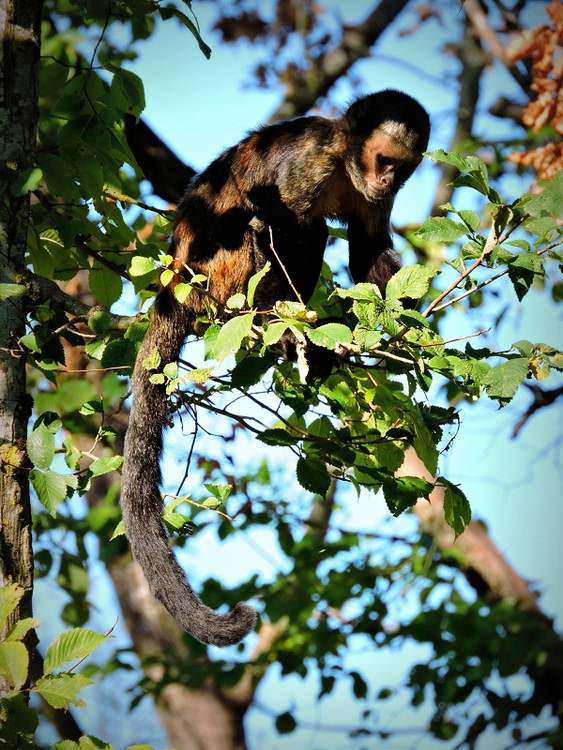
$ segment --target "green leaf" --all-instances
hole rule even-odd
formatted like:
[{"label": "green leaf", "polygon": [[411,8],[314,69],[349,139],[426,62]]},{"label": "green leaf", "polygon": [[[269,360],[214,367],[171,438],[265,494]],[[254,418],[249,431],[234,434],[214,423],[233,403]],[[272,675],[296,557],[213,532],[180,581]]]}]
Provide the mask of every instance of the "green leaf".
[{"label": "green leaf", "polygon": [[228,484],[214,484],[208,483],[204,485],[207,490],[221,503],[225,502],[232,492],[232,485]]},{"label": "green leaf", "polygon": [[331,480],[325,464],[319,461],[307,458],[300,458],[297,463],[297,478],[302,487],[311,492],[325,497],[330,487]]},{"label": "green leaf", "polygon": [[274,344],[278,342],[282,337],[288,328],[288,322],[277,322],[275,323],[269,323],[263,335],[263,341],[265,346],[269,346]]},{"label": "green leaf", "polygon": [[126,368],[132,368],[134,364],[137,350],[134,342],[124,339],[117,339],[108,343],[103,353],[101,363],[104,368],[115,367],[121,368],[125,374]]},{"label": "green leaf", "polygon": [[386,297],[389,299],[399,299],[403,298],[420,299],[428,292],[430,280],[434,274],[434,270],[418,264],[407,266],[402,266],[391,278],[387,284],[386,291]]},{"label": "green leaf", "polygon": [[165,365],[162,371],[166,378],[171,379],[175,379],[178,375],[178,362],[170,362]]},{"label": "green leaf", "polygon": [[145,98],[143,82],[136,74],[121,68],[114,74],[111,86],[111,96],[116,107],[122,111],[138,117],[145,107]]},{"label": "green leaf", "polygon": [[247,295],[248,303],[251,308],[254,303],[254,298],[257,286],[271,268],[271,264],[268,260],[263,267],[256,273],[251,276],[248,282]]},{"label": "green leaf", "polygon": [[306,329],[307,338],[314,344],[332,350],[340,343],[351,343],[353,339],[352,331],[345,325],[337,323],[327,323],[316,328]]},{"label": "green leaf", "polygon": [[105,635],[96,632],[85,628],[74,628],[61,634],[51,643],[46,652],[44,662],[44,674],[49,674],[66,662],[72,661],[77,662],[87,657],[106,639]]},{"label": "green leaf", "polygon": [[21,641],[31,629],[36,628],[39,624],[39,620],[29,617],[18,621],[6,637],[5,641]]},{"label": "green leaf", "polygon": [[155,270],[157,266],[155,259],[148,257],[136,255],[132,258],[129,270],[129,275],[133,277],[138,277],[143,276]]},{"label": "green leaf", "polygon": [[243,308],[247,299],[243,293],[239,292],[229,297],[226,303],[226,307],[230,310],[239,310]]},{"label": "green leaf", "polygon": [[67,480],[66,476],[52,471],[41,471],[37,469],[33,469],[30,473],[30,481],[40,501],[49,513],[54,517],[56,514],[56,508],[66,496],[67,492]]},{"label": "green leaf", "polygon": [[[64,740],[56,744],[54,750],[113,750],[112,746],[104,742],[93,736],[80,736],[78,743],[70,740]],[[154,750],[151,747],[150,750]],[[125,749],[130,750],[130,748]]]},{"label": "green leaf", "polygon": [[230,355],[239,350],[243,340],[251,333],[255,313],[248,313],[236,317],[230,320],[222,326],[217,336],[214,348],[214,357],[220,362]]},{"label": "green leaf", "polygon": [[105,333],[111,327],[111,316],[106,310],[95,310],[88,316],[88,326],[94,333],[101,334]]},{"label": "green leaf", "polygon": [[347,289],[340,287],[335,288],[335,293],[338,297],[364,301],[373,301],[382,297],[380,290],[375,284],[365,282],[361,282],[352,287]]},{"label": "green leaf", "polygon": [[526,377],[528,372],[529,362],[527,357],[515,358],[495,367],[491,368],[483,380],[483,384],[489,396],[494,399],[498,399],[503,401],[512,399],[518,387]]},{"label": "green leaf", "polygon": [[174,288],[174,294],[177,300],[182,304],[186,301],[193,288],[191,284],[182,282],[177,284]]},{"label": "green leaf", "polygon": [[422,478],[410,476],[405,476],[383,481],[384,496],[389,509],[392,514],[397,517],[408,508],[414,506],[419,498],[428,497],[432,489],[432,485]]},{"label": "green leaf", "polygon": [[93,478],[116,470],[120,468],[123,462],[123,456],[108,456],[96,459],[90,464],[89,469]]},{"label": "green leaf", "polygon": [[508,274],[512,282],[517,298],[521,301],[531,287],[536,277],[543,275],[543,258],[533,253],[522,253],[509,263]]},{"label": "green leaf", "polygon": [[462,220],[472,231],[476,231],[479,229],[481,221],[479,215],[475,211],[469,210],[459,210],[458,214]]},{"label": "green leaf", "polygon": [[469,524],[471,520],[471,509],[468,501],[465,495],[458,487],[441,476],[437,481],[444,489],[444,512],[446,521],[453,530],[457,538],[461,534]]},{"label": "green leaf", "polygon": [[162,271],[160,275],[160,283],[164,288],[171,282],[175,274],[173,270],[167,268]]},{"label": "green leaf", "polygon": [[14,583],[0,587],[0,632],[4,629],[9,615],[14,611],[24,594],[24,589],[18,584]]},{"label": "green leaf", "polygon": [[59,709],[68,709],[71,705],[82,706],[86,704],[76,697],[80,690],[92,684],[92,680],[82,674],[62,674],[60,675],[48,675],[39,679],[34,686],[33,691],[38,693],[53,707]]},{"label": "green leaf", "polygon": [[121,520],[114,529],[110,538],[110,541],[112,541],[118,537],[124,535],[125,535],[125,529],[123,520]]},{"label": "green leaf", "polygon": [[201,51],[208,60],[211,55],[211,49],[204,41],[201,36],[198,27],[185,14],[173,6],[168,4],[167,6],[159,8],[160,15],[165,20],[173,16],[177,18],[182,24],[188,28],[195,38]]},{"label": "green leaf", "polygon": [[122,291],[122,279],[116,272],[97,262],[95,262],[89,272],[89,287],[99,304],[109,307],[120,298]]},{"label": "green leaf", "polygon": [[18,284],[12,283],[0,283],[0,301],[3,301],[9,298],[22,296],[26,291],[25,285]]},{"label": "green leaf", "polygon": [[29,658],[27,650],[23,643],[16,641],[5,641],[0,643],[0,674],[8,683],[13,688],[18,689],[25,683],[28,674]]},{"label": "green leaf", "polygon": [[36,189],[41,181],[43,174],[42,170],[37,167],[31,167],[21,171],[16,177],[11,186],[12,193],[16,196],[22,196]]},{"label": "green leaf", "polygon": [[299,438],[280,428],[274,428],[265,430],[257,436],[260,441],[268,445],[277,446],[286,446],[293,445],[299,442]]},{"label": "green leaf", "polygon": [[293,716],[290,712],[285,712],[277,716],[275,723],[276,729],[279,734],[288,734],[292,732],[296,729],[297,725],[296,721]]},{"label": "green leaf", "polygon": [[28,455],[34,466],[44,469],[48,469],[54,457],[55,447],[55,438],[53,434],[42,421],[31,433],[28,437],[27,442],[27,449]]},{"label": "green leaf", "polygon": [[415,236],[427,241],[453,242],[463,235],[467,234],[467,229],[465,225],[448,218],[438,217],[431,217],[425,221],[421,227],[415,232]]},{"label": "green leaf", "polygon": [[142,367],[146,370],[157,370],[161,363],[161,356],[157,347],[158,346],[154,346],[149,355],[143,359],[142,363]]}]

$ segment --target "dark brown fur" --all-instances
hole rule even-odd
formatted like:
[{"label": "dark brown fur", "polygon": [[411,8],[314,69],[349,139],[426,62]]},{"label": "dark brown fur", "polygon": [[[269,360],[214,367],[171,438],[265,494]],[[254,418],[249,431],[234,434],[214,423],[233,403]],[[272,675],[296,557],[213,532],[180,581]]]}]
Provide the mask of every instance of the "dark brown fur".
[{"label": "dark brown fur", "polygon": [[[222,304],[234,293],[246,290],[249,276],[269,260],[273,267],[258,288],[254,303],[261,309],[270,308],[275,301],[296,297],[272,249],[272,243],[301,298],[308,301],[318,280],[327,237],[326,218],[335,218],[348,224],[351,273],[355,281],[371,281],[384,292],[388,280],[399,267],[389,235],[389,218],[395,194],[417,166],[428,141],[429,122],[427,113],[415,100],[402,93],[389,90],[358,99],[338,121],[308,116],[257,130],[217,158],[194,182],[180,203],[172,241],[174,264],[180,278],[190,279],[191,272],[204,274],[209,279],[209,294]],[[185,337],[202,305],[202,297],[193,292],[184,305],[179,305],[169,287],[160,292],[146,337],[138,357],[133,377],[134,398],[126,440],[121,500],[125,526],[134,556],[143,568],[153,593],[188,632],[204,643],[222,645],[237,643],[254,625],[257,613],[245,604],[239,604],[227,615],[219,615],[204,605],[190,587],[167,542],[161,518],[162,507],[159,460],[162,447],[162,431],[167,422],[168,404],[163,386],[152,385],[141,362],[157,346],[163,365],[176,360]]]}]

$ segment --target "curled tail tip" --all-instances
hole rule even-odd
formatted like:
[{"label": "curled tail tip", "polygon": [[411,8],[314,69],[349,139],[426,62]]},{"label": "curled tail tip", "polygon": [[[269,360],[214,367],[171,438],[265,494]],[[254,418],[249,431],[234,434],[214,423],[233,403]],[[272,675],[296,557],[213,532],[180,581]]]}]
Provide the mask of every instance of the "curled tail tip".
[{"label": "curled tail tip", "polygon": [[254,629],[257,621],[257,612],[251,607],[244,603],[237,603],[230,613],[226,615],[218,616],[216,620],[212,621],[207,621],[200,632],[196,634],[192,630],[188,629],[191,634],[206,645],[225,646],[233,645],[239,642]]}]

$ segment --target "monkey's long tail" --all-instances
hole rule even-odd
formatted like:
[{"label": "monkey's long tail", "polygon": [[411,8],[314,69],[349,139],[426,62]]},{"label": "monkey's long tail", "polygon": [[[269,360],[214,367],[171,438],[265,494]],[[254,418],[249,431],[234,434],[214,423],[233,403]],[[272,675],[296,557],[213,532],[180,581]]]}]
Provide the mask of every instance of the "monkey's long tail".
[{"label": "monkey's long tail", "polygon": [[246,604],[238,603],[227,615],[220,615],[205,605],[193,591],[168,544],[168,537],[161,519],[163,503],[159,487],[161,476],[159,461],[162,448],[162,433],[167,419],[168,401],[163,386],[155,386],[149,382],[150,373],[143,366],[143,361],[156,347],[160,353],[162,366],[177,359],[190,323],[189,314],[182,305],[161,294],[156,311],[138,356],[133,377],[133,402],[125,441],[124,462],[121,491],[121,503],[125,528],[134,557],[142,568],[153,594],[187,632],[203,643],[221,646],[237,643],[255,626],[256,612]]}]

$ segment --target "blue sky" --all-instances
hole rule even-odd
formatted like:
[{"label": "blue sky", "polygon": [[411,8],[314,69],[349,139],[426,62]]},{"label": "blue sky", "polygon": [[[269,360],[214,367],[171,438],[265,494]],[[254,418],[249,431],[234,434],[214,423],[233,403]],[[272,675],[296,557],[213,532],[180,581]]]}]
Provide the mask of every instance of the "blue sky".
[{"label": "blue sky", "polygon": [[[476,516],[485,519],[493,538],[521,574],[541,586],[543,608],[561,624],[563,612],[561,532],[563,516],[560,500],[561,475],[560,414],[554,407],[535,416],[515,442],[508,435],[529,400],[524,391],[502,412],[491,402],[461,407],[462,430],[449,453],[443,459],[440,471],[452,481],[462,483]],[[279,102],[282,92],[257,90],[250,86],[250,70],[264,54],[260,47],[244,44],[221,46],[210,29],[214,13],[211,4],[193,2],[205,39],[214,50],[210,61],[205,60],[188,31],[171,21],[161,24],[151,39],[139,46],[140,58],[130,66],[144,80],[147,106],[144,116],[160,136],[187,162],[199,169],[248,131],[266,120]],[[398,38],[392,30],[382,40],[374,57],[361,62],[352,71],[363,80],[363,92],[394,86],[413,94],[430,112],[434,123],[430,148],[448,148],[456,102],[457,59],[441,55],[441,48],[457,26],[458,4],[452,2],[444,16],[444,28],[432,20],[413,36]],[[260,689],[258,700],[279,712],[297,704],[299,717],[314,722],[353,724],[358,711],[347,686],[319,706],[315,705],[315,683],[291,678],[280,683],[275,668]],[[195,582],[209,574],[212,559],[213,574],[235,584],[240,576],[255,571],[267,577],[272,572],[256,548],[239,539],[219,548],[207,532],[191,542],[182,556]],[[556,328],[556,312],[540,292],[531,291],[522,310],[514,303],[494,338],[499,350],[522,338],[562,346],[561,327]],[[266,750],[298,748],[337,750],[348,747],[344,735],[309,731],[285,738],[277,737],[271,717],[257,709],[250,710],[247,724],[251,748]],[[427,162],[399,195],[392,218],[398,224],[423,220],[432,202],[436,180],[435,169]],[[83,724],[91,723],[89,731],[116,742],[153,741],[156,747],[167,747],[162,735],[147,722],[144,705],[120,726],[109,727],[93,706]],[[495,65],[485,74],[477,130],[491,138],[510,135],[510,124],[488,116],[484,110],[500,94],[518,97],[518,88],[501,68]],[[407,519],[390,520],[383,499],[365,496],[347,503],[344,518],[351,527],[387,527],[389,531],[402,531],[413,522]],[[369,673],[382,675],[385,685],[399,679],[420,650],[408,646],[400,652],[361,653],[348,657]],[[445,329],[446,336],[465,336],[490,325],[498,305],[470,315],[452,312]],[[105,608],[94,617],[99,629],[106,629],[115,615],[113,597],[101,565],[93,569],[96,590],[91,599],[108,602],[111,617]],[[176,429],[167,442],[166,476],[180,476],[185,442]],[[360,19],[374,3],[363,0],[323,2],[349,22]],[[405,716],[406,705],[394,702],[383,718],[390,726],[423,724],[422,716]],[[331,93],[331,102],[343,107],[352,95],[347,82],[340,82]],[[333,267],[341,264],[344,247],[337,244],[327,256]],[[39,582],[38,609],[52,594],[47,583]],[[542,3],[532,3],[530,22],[541,22]],[[393,740],[392,748],[413,747],[413,737]],[[503,186],[507,191],[520,190],[520,182],[508,178]],[[297,493],[292,466],[287,466],[287,484]],[[272,543],[262,531],[252,541],[267,547]],[[126,697],[112,695],[112,701],[124,711]],[[423,74],[416,74],[408,66],[421,67]],[[511,289],[504,297],[516,303]],[[247,452],[240,455],[245,464],[250,460]],[[255,445],[246,446],[255,458]],[[461,194],[458,203],[469,207]],[[435,745],[415,744],[424,750]],[[413,21],[406,16],[403,25]]]}]

